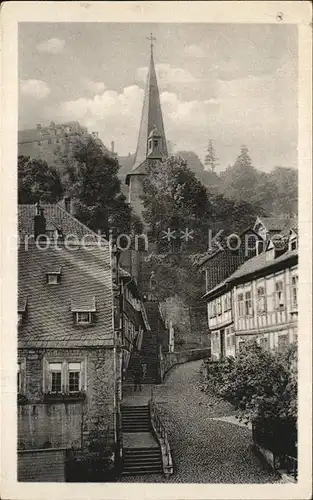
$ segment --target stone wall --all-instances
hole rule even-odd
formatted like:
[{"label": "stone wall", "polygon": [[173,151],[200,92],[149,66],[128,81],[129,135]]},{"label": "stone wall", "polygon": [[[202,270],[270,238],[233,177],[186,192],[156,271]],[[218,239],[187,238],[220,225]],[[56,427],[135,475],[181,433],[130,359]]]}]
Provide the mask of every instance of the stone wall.
[{"label": "stone wall", "polygon": [[187,351],[183,351],[171,353],[167,353],[163,355],[161,362],[161,366],[162,380],[166,374],[173,366],[187,362],[207,358],[210,356],[210,348],[204,348],[202,349],[192,349]]},{"label": "stone wall", "polygon": [[17,462],[18,469],[17,473],[18,481],[31,482],[65,482],[65,449],[48,449],[46,450],[37,450],[19,451]]},{"label": "stone wall", "polygon": [[35,449],[42,448],[45,443],[49,442],[52,448],[64,447],[67,448],[74,446],[80,448],[82,444],[82,427],[83,403],[61,403],[57,404],[27,404],[18,406],[18,449]]},{"label": "stone wall", "polygon": [[[115,349],[96,348],[80,349],[19,349],[18,356],[24,365],[25,388],[24,393],[26,399],[24,404],[20,404],[18,413],[19,417],[18,437],[21,442],[26,439],[27,444],[33,447],[40,447],[46,441],[60,442],[68,445],[72,438],[77,439],[81,434],[83,448],[88,447],[99,440],[104,448],[112,449],[116,438],[115,420],[116,400],[116,368]],[[80,404],[74,401],[68,404],[61,402],[46,402],[43,387],[44,360],[51,361],[84,362],[85,369],[83,377],[86,385],[85,398]],[[61,422],[59,432],[57,430],[57,422]],[[31,436],[25,437],[29,431]],[[48,433],[49,428],[51,440]],[[80,421],[81,425],[78,431]]]}]

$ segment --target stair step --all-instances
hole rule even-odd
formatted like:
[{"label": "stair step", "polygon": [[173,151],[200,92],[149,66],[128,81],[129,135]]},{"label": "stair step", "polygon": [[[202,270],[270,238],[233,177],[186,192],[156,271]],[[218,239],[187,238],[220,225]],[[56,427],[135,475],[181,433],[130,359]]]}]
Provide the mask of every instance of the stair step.
[{"label": "stair step", "polygon": [[154,454],[146,453],[148,454],[143,453],[139,453],[133,452],[135,453],[131,454],[130,453],[125,455],[125,453],[123,456],[125,460],[138,459],[138,460],[149,459],[157,459],[161,458],[161,455],[159,451],[157,451],[159,452]]},{"label": "stair step", "polygon": [[150,466],[145,467],[141,465],[137,466],[135,466],[124,468],[123,471],[124,473],[129,472],[127,473],[137,472],[141,472],[143,473],[148,471],[163,472],[163,470],[161,466],[160,465]]},{"label": "stair step", "polygon": [[122,427],[122,431],[127,433],[138,432],[148,432],[148,434],[151,430],[151,428],[147,426],[145,427],[136,427],[131,426],[127,427]]},{"label": "stair step", "polygon": [[158,448],[125,448],[123,449],[124,455],[127,454],[131,455],[135,453],[138,454],[160,454],[160,449]]},{"label": "stair step", "polygon": [[162,466],[162,462],[159,458],[159,460],[150,460],[140,461],[136,460],[126,461],[124,459],[124,468],[127,468],[133,466],[139,466],[141,465],[146,467],[151,465],[154,466]]}]

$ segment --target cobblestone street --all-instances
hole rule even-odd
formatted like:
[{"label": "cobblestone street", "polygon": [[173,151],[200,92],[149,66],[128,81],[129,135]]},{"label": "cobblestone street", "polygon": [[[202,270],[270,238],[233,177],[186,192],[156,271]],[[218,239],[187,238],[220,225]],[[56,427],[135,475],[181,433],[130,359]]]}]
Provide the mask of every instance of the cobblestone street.
[{"label": "cobblestone street", "polygon": [[[205,394],[199,390],[199,372],[202,361],[196,361],[183,364],[176,367],[171,371],[163,385],[154,386],[155,397],[162,414],[163,420],[168,431],[174,465],[174,474],[168,481],[161,475],[136,476],[120,478],[121,482],[182,482],[191,483],[195,482],[208,483],[270,483],[277,482],[277,478],[265,469],[251,450],[251,430],[231,422],[231,417],[234,413],[230,405]],[[150,385],[136,398],[142,397],[143,401],[149,397]],[[229,416],[228,421],[217,419]]]}]

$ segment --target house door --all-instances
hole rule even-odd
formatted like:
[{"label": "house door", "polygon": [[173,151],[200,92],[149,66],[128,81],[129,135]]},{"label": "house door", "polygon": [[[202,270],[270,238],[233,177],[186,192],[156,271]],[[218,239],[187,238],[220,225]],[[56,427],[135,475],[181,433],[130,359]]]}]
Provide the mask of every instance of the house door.
[{"label": "house door", "polygon": [[225,329],[221,329],[220,332],[220,358],[224,358],[225,356]]}]

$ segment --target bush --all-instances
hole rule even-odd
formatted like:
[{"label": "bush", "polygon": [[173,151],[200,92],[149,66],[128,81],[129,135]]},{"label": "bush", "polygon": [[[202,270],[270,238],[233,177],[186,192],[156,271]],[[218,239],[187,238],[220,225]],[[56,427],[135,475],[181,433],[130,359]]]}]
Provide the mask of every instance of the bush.
[{"label": "bush", "polygon": [[208,376],[208,387],[219,396],[233,404],[237,411],[237,415],[240,420],[249,421],[255,424],[259,424],[266,421],[283,421],[295,427],[297,420],[297,392],[296,345],[290,346],[284,354],[271,353],[264,350],[255,343],[251,342],[246,344],[236,359],[229,358],[209,365]]}]

